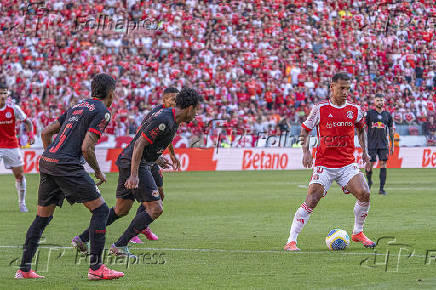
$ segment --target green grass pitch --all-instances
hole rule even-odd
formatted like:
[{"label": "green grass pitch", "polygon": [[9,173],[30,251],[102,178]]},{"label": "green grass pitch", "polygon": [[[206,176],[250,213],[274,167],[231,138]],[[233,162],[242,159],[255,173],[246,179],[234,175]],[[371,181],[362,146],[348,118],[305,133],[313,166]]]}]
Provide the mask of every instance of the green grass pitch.
[{"label": "green grass pitch", "polygon": [[[44,233],[36,266],[39,273],[47,277],[43,280],[17,280],[13,278],[18,265],[26,232],[36,213],[38,175],[27,175],[29,214],[18,213],[16,192],[12,175],[0,176],[0,289],[185,289],[232,288],[287,289],[346,288],[434,289],[436,285],[436,254],[435,216],[436,202],[436,171],[432,169],[389,169],[386,188],[388,196],[378,196],[378,168],[373,175],[375,181],[371,207],[364,232],[374,240],[381,239],[376,250],[366,249],[359,244],[352,243],[344,252],[329,252],[324,240],[329,230],[338,227],[351,233],[354,221],[353,208],[355,200],[352,195],[344,195],[338,185],[333,185],[326,198],[321,201],[299,238],[300,253],[286,253],[282,248],[288,236],[292,216],[305,197],[311,171],[212,172],[165,173],[165,189],[164,214],[150,227],[159,236],[159,240],[131,246],[131,251],[141,258],[128,264],[125,260],[105,259],[110,267],[125,272],[125,277],[114,281],[87,281],[88,263],[69,248],[71,239],[88,225],[91,214],[81,205],[64,203],[63,209],[57,209],[53,220]],[[106,247],[116,240],[131,220],[139,205],[135,204],[130,214],[108,228]],[[101,187],[102,194],[110,207],[114,205],[117,174],[109,174],[107,183]]]}]

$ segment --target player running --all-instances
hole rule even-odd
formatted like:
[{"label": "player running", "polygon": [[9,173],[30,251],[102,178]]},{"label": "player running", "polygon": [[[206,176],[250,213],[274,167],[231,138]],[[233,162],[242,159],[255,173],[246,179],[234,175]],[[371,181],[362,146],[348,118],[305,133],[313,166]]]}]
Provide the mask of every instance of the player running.
[{"label": "player running", "polygon": [[[179,90],[171,87],[172,88],[166,88],[163,93],[163,104],[155,106],[144,118],[141,124],[141,126],[155,113],[160,110],[166,108],[175,107],[176,104],[175,101],[176,96]],[[83,254],[88,254],[89,230],[90,229],[86,229],[83,233],[78,236],[75,236],[72,240],[72,245]],[[152,175],[157,187],[162,200],[162,202],[164,198],[163,183],[163,176],[159,167],[157,163],[154,163],[151,167],[151,171]],[[171,142],[168,147],[170,152],[170,156],[172,160],[173,164],[173,168],[176,170],[180,168],[180,162],[175,155],[174,149]],[[158,240],[158,236],[152,232],[148,226],[142,233],[145,235],[148,240]],[[130,242],[135,243],[143,243],[139,236],[134,236]],[[144,206],[141,203],[137,210],[137,214],[145,210]],[[113,210],[116,215],[120,214],[112,207],[110,216]]]},{"label": "player running", "polygon": [[[147,227],[163,213],[162,197],[159,192],[151,171],[151,168],[155,162],[163,168],[168,168],[171,163],[161,156],[163,152],[172,141],[181,122],[190,122],[195,116],[199,105],[202,99],[194,89],[184,88],[176,95],[176,108],[163,108],[156,112],[142,124],[134,138],[119,156],[116,163],[119,169],[118,185],[116,195],[117,199],[115,207],[110,210],[107,225],[111,225],[116,220],[128,214],[135,200],[141,203],[145,210],[138,210],[130,225],[121,237],[111,247],[110,252],[115,255],[124,256],[130,256],[127,244],[134,236],[144,232]],[[87,249],[85,243],[81,242],[82,236],[79,240],[73,241],[78,250],[85,253]]]},{"label": "player running", "polygon": [[[107,108],[111,105],[114,97],[115,81],[110,75],[102,73],[95,76],[91,83],[92,98],[84,101],[72,107],[55,121],[43,130],[42,135],[44,150],[39,164],[40,174],[40,184],[38,194],[38,200],[37,215],[32,224],[27,231],[20,268],[16,273],[15,278],[19,279],[38,278],[45,278],[35,273],[31,268],[32,259],[36,252],[39,241],[45,228],[51,220],[56,206],[61,207],[64,199],[72,204],[76,202],[81,203],[91,211],[92,215],[90,222],[90,268],[88,272],[88,279],[92,280],[109,279],[116,279],[124,276],[124,274],[107,268],[102,262],[101,258],[105,243],[106,225],[109,209],[99,191],[97,186],[106,181],[106,176],[101,171],[95,155],[95,145],[111,119],[111,115]],[[95,177],[101,181],[96,185],[83,167],[80,160],[82,156],[95,172]],[[59,132],[55,139],[51,144],[52,136]]]},{"label": "player running", "polygon": [[317,205],[321,198],[325,196],[331,184],[334,180],[342,187],[345,193],[351,192],[357,199],[354,209],[355,220],[352,238],[354,242],[360,242],[366,247],[375,247],[375,243],[366,237],[363,232],[364,222],[367,216],[370,205],[370,192],[364,177],[355,161],[354,152],[354,130],[357,129],[359,143],[363,151],[362,159],[369,168],[369,157],[367,153],[366,134],[364,128],[364,121],[363,114],[359,106],[348,102],[347,99],[350,88],[349,76],[345,73],[336,73],[332,79],[330,87],[330,99],[315,105],[307,119],[302,125],[301,136],[303,143],[303,165],[307,168],[311,168],[313,160],[309,148],[308,135],[312,129],[316,128],[319,143],[316,154],[315,164],[306,199],[295,214],[290,231],[290,236],[283,250],[292,251],[300,251],[297,247],[297,236],[308,221],[313,210]]},{"label": "player running", "polygon": [[20,212],[28,212],[25,201],[26,195],[26,179],[24,175],[23,165],[24,164],[18,141],[16,137],[15,124],[16,120],[24,121],[27,128],[26,128],[29,133],[29,143],[34,144],[33,127],[32,123],[18,105],[11,105],[5,104],[9,95],[9,90],[5,84],[1,83],[0,86],[0,162],[2,159],[6,169],[11,169],[16,180],[16,187],[18,195],[19,207]]},{"label": "player running", "polygon": [[[372,170],[377,160],[377,155],[380,161],[380,185],[379,194],[386,195],[386,191],[384,189],[387,173],[387,162],[389,153],[393,156],[394,146],[394,135],[393,120],[391,114],[387,111],[383,111],[384,103],[384,95],[380,94],[376,94],[375,99],[375,110],[368,110],[366,117],[366,122],[368,129],[368,148],[371,161],[369,170],[366,170],[366,175],[370,189],[373,182],[372,181]],[[391,141],[389,147],[389,141],[387,136],[388,132]]]},{"label": "player running", "polygon": [[[164,89],[163,94],[162,100],[163,104],[155,106],[144,118],[142,122],[143,123],[155,113],[161,109],[175,107],[175,100],[176,96],[179,92],[178,88],[171,87]],[[158,164],[154,162],[154,164],[151,168],[152,175],[157,187],[162,200],[164,200],[163,181],[163,176]],[[178,158],[176,157],[173,145],[170,143],[168,147],[172,164],[174,170],[179,170],[181,165]],[[148,226],[143,232],[148,240],[158,240],[158,236],[152,232]],[[138,236],[134,236],[129,242],[136,243],[144,243]],[[145,210],[144,206],[141,204],[137,210],[137,214]],[[78,236],[81,238],[87,238],[82,236]]]}]

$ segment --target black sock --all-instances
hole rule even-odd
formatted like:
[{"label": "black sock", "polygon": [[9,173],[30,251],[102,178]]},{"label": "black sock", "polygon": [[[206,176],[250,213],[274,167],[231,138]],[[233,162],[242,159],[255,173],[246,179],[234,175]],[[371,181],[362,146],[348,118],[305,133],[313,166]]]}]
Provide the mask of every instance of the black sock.
[{"label": "black sock", "polygon": [[372,172],[373,174],[372,168],[370,171],[366,171],[366,175],[368,182],[368,183],[372,183]]},{"label": "black sock", "polygon": [[29,228],[26,234],[26,239],[25,243],[23,247],[23,253],[21,262],[20,269],[25,272],[29,272],[31,269],[31,263],[34,255],[35,255],[40,239],[45,228],[49,223],[53,217],[52,216],[48,217],[41,217],[37,215],[33,222]]},{"label": "black sock", "polygon": [[153,220],[148,214],[146,211],[143,211],[138,214],[134,218],[129,226],[123,234],[118,240],[115,244],[116,247],[120,247],[127,246],[127,245],[131,238],[132,238],[138,234],[143,230],[147,228],[147,226],[153,222]]},{"label": "black sock", "polygon": [[385,168],[380,168],[380,190],[384,190],[384,186],[386,181],[387,171],[387,169]]},{"label": "black sock", "polygon": [[100,207],[93,210],[92,213],[92,217],[90,223],[89,231],[90,243],[90,268],[93,270],[97,270],[101,265],[101,258],[105,243],[106,226],[106,222],[109,214],[109,209],[105,203],[100,206]]},{"label": "black sock", "polygon": [[[120,218],[118,215],[116,215],[114,208],[111,208],[109,214],[106,224],[106,226],[108,226],[112,224],[115,221]],[[84,242],[89,242],[89,229],[88,227],[80,236],[79,234],[80,239]]]},{"label": "black sock", "polygon": [[137,210],[136,215],[137,215],[142,212],[146,210],[142,203],[141,203]]}]

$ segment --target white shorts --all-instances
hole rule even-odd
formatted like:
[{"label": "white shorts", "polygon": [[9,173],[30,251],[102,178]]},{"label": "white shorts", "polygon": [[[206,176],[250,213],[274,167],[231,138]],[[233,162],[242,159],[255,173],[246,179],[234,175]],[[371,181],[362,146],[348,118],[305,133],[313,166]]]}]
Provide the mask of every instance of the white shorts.
[{"label": "white shorts", "polygon": [[331,185],[334,180],[341,186],[345,194],[350,193],[344,188],[352,178],[356,175],[360,173],[359,167],[357,163],[353,163],[341,168],[328,168],[321,166],[314,167],[312,176],[311,180],[309,184],[321,184],[324,188],[324,196],[326,195]]},{"label": "white shorts", "polygon": [[1,161],[2,159],[6,169],[11,169],[16,167],[20,167],[24,165],[24,163],[21,151],[19,148],[0,148],[0,159]]}]

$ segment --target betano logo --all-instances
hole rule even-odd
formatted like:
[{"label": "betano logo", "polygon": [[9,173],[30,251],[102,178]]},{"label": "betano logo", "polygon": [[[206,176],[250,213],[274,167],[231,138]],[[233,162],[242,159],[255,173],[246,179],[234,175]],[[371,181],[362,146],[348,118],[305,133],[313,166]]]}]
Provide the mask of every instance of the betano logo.
[{"label": "betano logo", "polygon": [[242,166],[242,170],[257,169],[286,169],[288,164],[288,157],[286,153],[282,154],[276,153],[266,153],[262,150],[260,154],[258,153],[254,153],[253,150],[244,150]]},{"label": "betano logo", "polygon": [[424,149],[422,162],[422,166],[423,168],[430,167],[436,167],[436,151],[434,152],[433,153],[431,149]]}]

